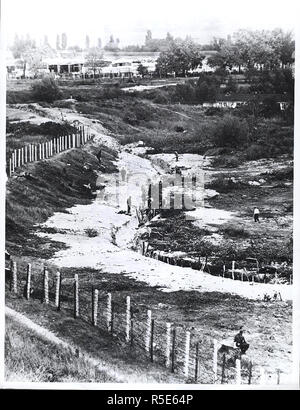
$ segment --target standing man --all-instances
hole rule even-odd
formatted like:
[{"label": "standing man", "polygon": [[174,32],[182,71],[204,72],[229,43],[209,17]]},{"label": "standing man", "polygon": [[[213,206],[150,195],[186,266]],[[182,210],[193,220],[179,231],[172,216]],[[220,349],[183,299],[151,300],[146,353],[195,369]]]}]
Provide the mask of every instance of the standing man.
[{"label": "standing man", "polygon": [[177,151],[174,152],[176,158],[176,162],[178,162],[179,156],[179,155]]},{"label": "standing man", "polygon": [[258,208],[256,207],[255,206],[253,214],[254,220],[254,222],[260,222],[259,220],[260,212]]},{"label": "standing man", "polygon": [[100,165],[101,165],[102,156],[102,152],[101,149],[100,149],[96,156],[98,160]]},{"label": "standing man", "polygon": [[127,214],[130,215],[131,215],[131,196],[129,196],[127,200]]}]

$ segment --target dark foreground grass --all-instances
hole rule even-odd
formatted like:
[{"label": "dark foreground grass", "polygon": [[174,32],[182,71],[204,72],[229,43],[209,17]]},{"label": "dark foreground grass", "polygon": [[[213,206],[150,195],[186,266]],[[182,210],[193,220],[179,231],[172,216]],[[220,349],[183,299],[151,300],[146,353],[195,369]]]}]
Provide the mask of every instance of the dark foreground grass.
[{"label": "dark foreground grass", "polygon": [[[91,313],[92,285],[99,289],[99,321],[105,320],[106,302],[106,294],[110,291],[115,307],[115,325],[124,328],[124,316],[126,308],[126,296],[130,296],[133,309],[135,334],[141,339],[136,342],[143,344],[144,337],[143,326],[145,324],[147,308],[152,310],[152,316],[155,320],[155,337],[159,344],[165,340],[165,322],[174,323],[178,329],[178,349],[184,347],[184,329],[191,329],[192,355],[196,341],[200,343],[201,371],[201,382],[206,383],[211,382],[212,356],[212,342],[214,337],[219,341],[226,339],[232,339],[242,325],[245,329],[245,336],[250,345],[247,355],[253,362],[257,371],[261,365],[271,374],[275,374],[278,367],[286,374],[291,371],[292,343],[292,307],[287,302],[268,302],[248,300],[235,295],[213,292],[180,291],[176,292],[165,292],[141,282],[133,280],[122,274],[112,274],[91,269],[61,268],[63,277],[71,277],[75,274],[79,275],[81,320],[73,320],[73,295],[71,285],[64,284],[62,293],[64,297],[60,313],[44,305],[38,300],[27,302],[21,297],[16,298],[8,292],[6,303],[27,315],[35,321],[92,353],[110,354],[115,365],[117,357],[129,366],[130,360],[138,369],[141,365],[150,370],[149,359],[143,350],[132,349],[124,343],[111,338],[109,334],[101,328],[94,329],[91,325]],[[162,381],[166,376],[163,367],[159,366]],[[55,267],[49,267],[50,276],[55,273]],[[155,363],[159,362],[159,357],[155,355]]]},{"label": "dark foreground grass", "polygon": [[100,371],[89,363],[83,358],[75,356],[75,352],[71,350],[45,340],[39,336],[33,331],[11,318],[6,317],[5,344],[5,380],[11,382],[67,382],[71,383],[76,382],[92,382],[99,383],[116,382],[113,378],[108,376],[105,372]]}]

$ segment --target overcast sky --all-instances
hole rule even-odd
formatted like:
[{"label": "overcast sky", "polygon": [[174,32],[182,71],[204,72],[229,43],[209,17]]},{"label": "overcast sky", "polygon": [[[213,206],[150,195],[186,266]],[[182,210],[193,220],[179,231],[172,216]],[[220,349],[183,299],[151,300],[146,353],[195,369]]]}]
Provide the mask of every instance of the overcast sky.
[{"label": "overcast sky", "polygon": [[47,34],[51,44],[55,45],[56,34],[66,32],[68,36],[68,45],[78,44],[83,46],[86,34],[90,35],[92,43],[99,37],[106,43],[111,33],[116,38],[120,38],[121,46],[132,44],[143,44],[147,29],[151,29],[154,38],[163,38],[169,31],[174,37],[190,35],[202,43],[208,42],[215,36],[225,36],[240,28],[269,29],[280,27],[287,30],[294,29],[297,15],[300,16],[297,0],[183,0],[69,0],[2,0],[3,11],[2,16],[7,42],[11,42],[16,34],[23,35],[29,33],[32,37],[41,38]]}]

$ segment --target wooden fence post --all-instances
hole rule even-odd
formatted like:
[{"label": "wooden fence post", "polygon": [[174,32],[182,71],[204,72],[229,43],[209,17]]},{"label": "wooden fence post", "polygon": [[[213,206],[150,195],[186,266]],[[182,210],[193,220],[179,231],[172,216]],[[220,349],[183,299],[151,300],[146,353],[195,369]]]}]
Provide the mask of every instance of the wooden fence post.
[{"label": "wooden fence post", "polygon": [[27,266],[27,272],[26,289],[26,299],[29,300],[30,298],[31,282],[31,265],[30,262]]},{"label": "wooden fence post", "polygon": [[213,382],[214,384],[217,383],[217,378],[218,360],[218,343],[216,339],[214,339],[213,342],[214,346],[213,359],[213,368],[214,380]]},{"label": "wooden fence post", "polygon": [[21,164],[23,167],[24,163],[24,147],[22,147],[21,150]]},{"label": "wooden fence post", "polygon": [[107,310],[106,314],[107,318],[107,327],[109,333],[111,329],[112,308],[112,297],[111,293],[108,293],[107,296]]},{"label": "wooden fence post", "polygon": [[13,154],[12,152],[12,174],[14,172],[15,164],[14,152]]},{"label": "wooden fence post", "polygon": [[10,289],[13,293],[17,294],[17,263],[15,261],[11,261],[11,276],[10,285]]},{"label": "wooden fence post", "polygon": [[18,149],[18,168],[20,168],[21,164],[21,151],[22,150]]},{"label": "wooden fence post", "polygon": [[190,347],[190,331],[186,331],[185,344],[185,356],[184,373],[185,377],[188,378],[189,372],[189,365]]},{"label": "wooden fence post", "polygon": [[133,314],[133,310],[131,306],[130,315],[131,319],[130,320],[131,324],[130,322],[130,345],[133,346],[134,336],[134,325]]},{"label": "wooden fence post", "polygon": [[223,354],[222,367],[221,383],[222,384],[224,384],[225,378],[225,371],[226,359],[226,355],[225,353]]},{"label": "wooden fence post", "polygon": [[71,134],[69,134],[68,137],[68,149],[72,148],[71,147]]},{"label": "wooden fence post", "polygon": [[277,385],[281,384],[280,383],[280,373],[281,373],[280,369],[277,369]]},{"label": "wooden fence post", "polygon": [[46,304],[50,303],[49,302],[49,277],[47,268],[45,265],[44,270],[43,287],[43,297],[42,301]]},{"label": "wooden fence post", "polygon": [[252,379],[252,368],[253,364],[252,366],[252,361],[250,361],[249,366],[248,380],[248,384],[251,385]]},{"label": "wooden fence post", "polygon": [[236,359],[236,384],[240,385],[241,383],[241,361],[240,359]]},{"label": "wooden fence post", "polygon": [[74,277],[74,317],[75,319],[79,317],[79,289],[78,274],[75,274]]},{"label": "wooden fence post", "polygon": [[26,144],[25,149],[25,165],[28,161],[28,147]]},{"label": "wooden fence post", "polygon": [[14,164],[14,168],[17,168],[17,149],[15,149],[14,152],[14,157],[15,163]]},{"label": "wooden fence post", "polygon": [[130,330],[131,312],[131,305],[130,296],[127,296],[126,299],[126,342],[128,343],[130,340]]},{"label": "wooden fence post", "polygon": [[232,279],[235,280],[235,261],[232,261]]},{"label": "wooden fence post", "polygon": [[265,385],[266,383],[265,371],[263,367],[260,367],[260,382],[259,380],[260,385]]},{"label": "wooden fence post", "polygon": [[151,322],[151,330],[150,347],[150,360],[153,364],[154,358],[154,319],[152,319]]},{"label": "wooden fence post", "polygon": [[97,326],[98,310],[98,297],[99,293],[98,289],[94,289],[93,292],[93,325],[96,326]]},{"label": "wooden fence post", "polygon": [[166,322],[166,349],[165,353],[166,359],[166,367],[168,368],[170,364],[170,357],[171,339],[171,323]]},{"label": "wooden fence post", "polygon": [[173,330],[172,346],[171,357],[171,372],[174,373],[175,371],[175,360],[176,338],[176,327],[174,327]]},{"label": "wooden fence post", "polygon": [[41,160],[42,158],[42,148],[40,143],[39,146],[39,156],[38,160]]},{"label": "wooden fence post", "polygon": [[115,304],[113,301],[111,304],[111,327],[110,332],[112,337],[113,336],[114,328],[114,318],[115,308]]},{"label": "wooden fence post", "polygon": [[72,148],[75,148],[75,134],[72,134]]},{"label": "wooden fence post", "polygon": [[198,382],[199,372],[199,342],[196,343],[195,361],[195,377],[194,379],[196,384]]},{"label": "wooden fence post", "polygon": [[151,310],[148,310],[147,313],[146,329],[145,336],[145,349],[148,353],[150,349],[151,329],[151,318],[152,314]]},{"label": "wooden fence post", "polygon": [[61,275],[59,271],[57,271],[56,274],[56,280],[55,297],[55,305],[59,310],[60,306],[60,297],[61,279]]},{"label": "wooden fence post", "polygon": [[8,172],[8,176],[11,177],[12,173],[12,160],[10,157],[9,161]]}]

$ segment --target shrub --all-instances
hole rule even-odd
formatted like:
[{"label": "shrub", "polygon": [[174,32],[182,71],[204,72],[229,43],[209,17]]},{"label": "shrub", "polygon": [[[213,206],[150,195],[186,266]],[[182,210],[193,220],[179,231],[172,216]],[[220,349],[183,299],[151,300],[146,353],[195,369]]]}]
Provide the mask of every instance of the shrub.
[{"label": "shrub", "polygon": [[194,103],[196,98],[195,95],[195,89],[194,85],[190,82],[186,82],[183,84],[178,84],[176,87],[176,92],[175,94],[179,102],[186,103]]},{"label": "shrub", "polygon": [[98,231],[92,228],[87,228],[86,227],[85,232],[87,235],[87,236],[91,238],[99,236],[98,235]]},{"label": "shrub", "polygon": [[177,125],[179,124],[175,125],[174,129],[175,131],[176,132],[180,133],[184,132],[184,127],[181,125]]},{"label": "shrub", "polygon": [[223,114],[223,110],[221,108],[215,107],[209,107],[209,108],[205,110],[205,115],[208,116],[222,116]]},{"label": "shrub", "polygon": [[225,115],[223,118],[219,119],[215,126],[213,133],[213,139],[216,146],[224,146],[237,148],[243,146],[247,140],[249,131],[248,127],[247,122],[231,115]]},{"label": "shrub", "polygon": [[242,162],[240,158],[232,155],[233,156],[219,156],[213,160],[213,166],[216,167],[234,168],[239,166],[241,163]]},{"label": "shrub", "polygon": [[266,147],[256,144],[251,144],[246,150],[244,154],[246,159],[249,160],[253,160],[260,159],[266,157]]},{"label": "shrub", "polygon": [[35,82],[32,87],[32,94],[34,99],[39,101],[52,102],[55,100],[59,99],[62,97],[62,93],[55,81],[52,77],[46,77],[41,80]]},{"label": "shrub", "polygon": [[244,229],[246,228],[242,227],[230,225],[231,226],[224,227],[222,231],[222,232],[228,236],[233,237],[241,238],[245,238],[249,236],[249,233]]}]

